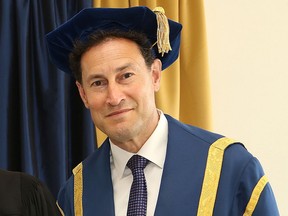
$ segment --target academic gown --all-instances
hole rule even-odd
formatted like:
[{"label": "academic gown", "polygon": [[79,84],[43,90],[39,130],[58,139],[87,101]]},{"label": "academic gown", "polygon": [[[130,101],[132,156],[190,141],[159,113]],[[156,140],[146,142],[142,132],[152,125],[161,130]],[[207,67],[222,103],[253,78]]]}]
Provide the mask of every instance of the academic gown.
[{"label": "academic gown", "polygon": [[61,215],[56,205],[56,201],[46,186],[42,183],[36,178],[30,175],[23,173],[19,172],[15,172],[0,170],[0,216],[56,216]]},{"label": "academic gown", "polygon": [[[166,115],[168,122],[168,138],[167,151],[158,199],[154,215],[159,216],[196,216],[200,198],[209,148],[218,139],[222,137],[221,135],[209,132],[202,129],[184,124]],[[111,178],[110,161],[110,146],[108,138],[97,151],[86,159],[74,170],[74,174],[69,179],[59,192],[58,197],[58,203],[64,214],[68,216],[75,215],[75,208],[82,209],[76,215],[92,216],[99,215],[111,216],[115,214],[114,210],[113,187]],[[224,154],[222,168],[213,211],[213,215],[218,216],[234,216],[243,215],[253,190],[264,173],[259,161],[249,153],[241,143],[235,143],[227,148]],[[254,216],[275,216],[279,215],[275,199],[270,184],[267,183],[260,195],[253,213]],[[80,197],[74,193],[79,194],[79,185],[83,193]],[[74,182],[77,177],[78,186],[74,189]],[[76,200],[76,207],[73,205]],[[81,180],[79,184],[79,176]]]}]

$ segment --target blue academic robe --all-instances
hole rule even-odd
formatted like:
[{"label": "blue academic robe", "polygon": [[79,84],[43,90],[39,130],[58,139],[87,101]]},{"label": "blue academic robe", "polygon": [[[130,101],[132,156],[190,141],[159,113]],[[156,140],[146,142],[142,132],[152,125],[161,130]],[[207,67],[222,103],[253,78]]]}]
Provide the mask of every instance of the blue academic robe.
[{"label": "blue academic robe", "polygon": [[[155,215],[162,216],[196,216],[198,207],[205,170],[208,152],[210,145],[222,136],[218,134],[212,133],[193,126],[186,125],[166,115],[168,122],[168,142],[167,151],[161,183],[158,200],[155,211]],[[234,216],[243,215],[248,202],[255,186],[264,173],[259,161],[248,152],[241,143],[236,143],[228,147],[225,151],[219,183],[213,213],[216,216]],[[82,203],[84,216],[110,216],[115,215],[114,211],[113,188],[111,177],[110,162],[110,146],[108,138],[94,153],[82,162],[83,192]],[[258,216],[275,216],[279,215],[275,199],[270,185],[268,182],[261,193],[254,211],[253,215]],[[74,175],[72,175],[60,191],[58,195],[58,203],[65,215],[75,215],[74,210]]]}]

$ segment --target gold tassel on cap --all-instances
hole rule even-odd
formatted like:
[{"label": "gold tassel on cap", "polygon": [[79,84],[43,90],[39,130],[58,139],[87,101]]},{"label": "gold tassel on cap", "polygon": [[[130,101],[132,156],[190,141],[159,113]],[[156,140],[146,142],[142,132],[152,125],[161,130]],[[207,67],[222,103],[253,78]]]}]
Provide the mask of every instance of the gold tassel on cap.
[{"label": "gold tassel on cap", "polygon": [[157,7],[152,11],[156,14],[157,20],[157,41],[156,41],[159,53],[162,53],[162,58],[164,54],[164,53],[168,53],[172,49],[170,45],[169,36],[169,25],[167,17],[165,16],[165,12],[163,8],[161,7]]}]

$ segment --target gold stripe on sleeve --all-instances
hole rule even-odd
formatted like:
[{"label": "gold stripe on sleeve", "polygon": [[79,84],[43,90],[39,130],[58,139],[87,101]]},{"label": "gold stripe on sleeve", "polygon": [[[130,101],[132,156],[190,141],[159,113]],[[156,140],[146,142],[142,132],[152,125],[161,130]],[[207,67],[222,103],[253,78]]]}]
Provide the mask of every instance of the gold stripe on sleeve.
[{"label": "gold stripe on sleeve", "polygon": [[234,140],[226,137],[222,137],[214,142],[210,147],[209,149],[207,161],[201,193],[200,198],[197,215],[200,216],[212,216],[218,187],[220,177],[221,173],[223,158],[225,149],[230,145],[236,142]]},{"label": "gold stripe on sleeve", "polygon": [[256,185],[255,188],[254,188],[249,201],[246,207],[246,209],[243,215],[244,216],[251,216],[253,213],[257,204],[261,194],[264,188],[268,182],[268,178],[265,175],[261,177],[261,178]]},{"label": "gold stripe on sleeve", "polygon": [[82,198],[83,194],[83,181],[82,170],[83,166],[82,163],[80,163],[73,169],[74,179],[74,211],[75,215],[80,216],[84,215],[83,214]]}]

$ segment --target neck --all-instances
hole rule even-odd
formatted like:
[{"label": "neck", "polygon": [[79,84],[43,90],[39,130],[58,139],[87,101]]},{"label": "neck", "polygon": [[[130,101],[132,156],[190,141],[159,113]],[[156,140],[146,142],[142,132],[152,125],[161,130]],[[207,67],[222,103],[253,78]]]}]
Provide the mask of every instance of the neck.
[{"label": "neck", "polygon": [[137,153],[142,147],[146,142],[152,134],[156,128],[158,124],[158,122],[160,118],[160,111],[159,113],[157,109],[155,113],[155,115],[154,113],[151,121],[150,121],[153,126],[146,129],[146,131],[143,127],[143,129],[138,136],[136,136],[133,138],[132,139],[120,142],[116,140],[111,139],[112,142],[119,147],[126,151],[133,153]]}]

